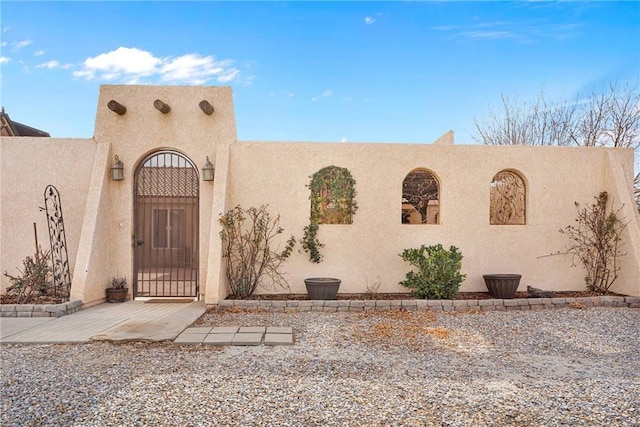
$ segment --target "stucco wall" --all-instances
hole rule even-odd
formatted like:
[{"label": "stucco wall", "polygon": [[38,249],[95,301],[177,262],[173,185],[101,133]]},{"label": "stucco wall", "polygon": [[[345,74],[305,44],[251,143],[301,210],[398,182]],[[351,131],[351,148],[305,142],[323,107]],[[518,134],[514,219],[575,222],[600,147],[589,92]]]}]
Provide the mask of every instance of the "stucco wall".
[{"label": "stucco wall", "polygon": [[[575,222],[575,200],[586,205],[601,191],[609,191],[617,202],[626,204],[621,215],[631,222],[624,235],[628,255],[622,259],[624,268],[612,291],[640,296],[640,223],[630,195],[633,176],[633,149],[449,145],[449,134],[437,144],[376,144],[273,142],[237,142],[231,89],[227,87],[163,87],[135,86],[102,86],[98,103],[94,139],[2,138],[0,144],[0,271],[15,274],[24,257],[34,252],[32,223],[37,222],[40,245],[49,247],[45,216],[37,209],[42,205],[45,185],[54,184],[61,192],[71,268],[74,275],[72,295],[87,304],[99,303],[112,276],[125,275],[133,283],[134,203],[134,170],[147,155],[162,149],[177,150],[193,161],[200,175],[199,285],[207,303],[215,303],[228,294],[221,257],[218,216],[238,203],[245,208],[268,204],[273,214],[280,213],[284,241],[292,233],[300,240],[310,217],[309,176],[330,164],[349,169],[356,181],[358,210],[351,225],[321,225],[318,237],[323,244],[324,262],[315,265],[297,249],[284,266],[293,293],[305,293],[303,278],[314,276],[336,276],[343,280],[341,292],[362,292],[379,283],[379,292],[407,291],[398,285],[410,267],[397,256],[406,248],[439,243],[458,246],[464,255],[463,271],[468,276],[461,291],[484,291],[483,273],[522,273],[521,290],[530,285],[546,289],[584,290],[583,271],[566,256],[547,256],[565,249],[568,240],[557,231]],[[414,168],[427,168],[440,182],[440,225],[402,225],[401,220],[402,181]],[[496,172],[506,169],[516,170],[526,181],[526,225],[489,225],[489,186]],[[116,154],[124,163],[124,181],[111,181],[109,173]],[[201,170],[208,156],[217,169],[214,183],[202,181]],[[122,117],[106,108],[111,99],[128,108]],[[213,115],[205,115],[197,105],[205,99],[215,107]],[[156,98],[168,104],[172,110],[165,115],[153,107]],[[8,285],[8,279],[1,277],[2,289]]]},{"label": "stucco wall", "polygon": [[[241,205],[245,207],[269,204],[272,213],[280,213],[285,235],[293,234],[300,238],[309,217],[309,176],[324,167],[334,165],[348,168],[357,182],[357,202],[359,207],[351,225],[321,225],[318,238],[327,245],[323,248],[324,262],[312,265],[305,254],[294,253],[285,266],[293,292],[305,293],[303,278],[315,276],[335,276],[344,280],[340,292],[365,292],[367,284],[381,283],[380,292],[407,291],[398,285],[410,267],[397,256],[403,249],[428,244],[456,245],[464,254],[463,271],[467,276],[461,291],[484,291],[483,273],[522,273],[521,290],[528,285],[555,290],[584,290],[583,270],[572,266],[568,256],[545,256],[565,249],[567,241],[557,230],[575,222],[574,202],[589,203],[597,193],[603,190],[615,192],[610,175],[608,155],[612,153],[626,171],[632,170],[633,150],[617,149],[516,146],[512,147],[449,145],[278,143],[242,142],[231,147],[229,173],[233,177],[228,186],[228,206]],[[428,168],[440,181],[440,204],[441,220],[439,225],[402,225],[400,219],[403,178],[414,168]],[[523,176],[527,185],[527,225],[498,226],[489,224],[489,189],[493,176],[502,169],[514,169]],[[640,291],[636,276],[629,271],[614,289],[637,295]],[[626,265],[638,263],[637,254],[625,258]],[[632,176],[625,175],[628,184]]]},{"label": "stucco wall", "polygon": [[[200,184],[199,192],[200,238],[200,281],[201,293],[206,287],[209,256],[210,231],[214,183],[202,181],[202,169],[208,156],[213,165],[217,163],[216,154],[219,146],[236,143],[236,131],[231,87],[145,86],[132,85],[122,86],[101,85],[96,116],[95,137],[97,141],[111,145],[111,163],[116,154],[124,164],[124,180],[119,182],[110,181],[108,193],[112,216],[109,226],[111,238],[111,274],[125,275],[132,284],[133,272],[133,190],[135,169],[146,156],[161,149],[168,149],[178,151],[190,159],[198,169]],[[126,113],[121,116],[108,109],[107,104],[112,99],[128,108]],[[202,100],[206,100],[216,109],[212,115],[207,115],[197,106]],[[157,98],[170,106],[171,110],[167,115],[154,108],[154,102]]]},{"label": "stucco wall", "polygon": [[96,148],[95,141],[88,139],[61,139],[18,137],[1,137],[0,142],[0,215],[0,266],[2,290],[6,288],[10,283],[4,272],[14,275],[18,273],[16,269],[21,268],[23,259],[35,252],[33,222],[37,225],[39,245],[45,250],[50,249],[47,224],[45,213],[40,211],[38,207],[44,207],[44,190],[47,185],[52,184],[58,189],[61,199],[70,267],[72,274],[75,264],[82,223],[84,218],[87,192],[93,167]]}]

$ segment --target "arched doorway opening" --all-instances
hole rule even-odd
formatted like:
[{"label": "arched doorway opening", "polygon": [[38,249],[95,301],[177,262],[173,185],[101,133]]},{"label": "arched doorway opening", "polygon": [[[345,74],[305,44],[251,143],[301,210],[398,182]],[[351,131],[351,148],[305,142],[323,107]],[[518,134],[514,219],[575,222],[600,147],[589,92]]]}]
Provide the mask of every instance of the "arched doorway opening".
[{"label": "arched doorway opening", "polygon": [[182,154],[174,151],[162,150],[151,154],[141,161],[135,171],[134,194],[134,213],[135,235],[134,262],[134,297],[194,297],[198,295],[199,201],[199,178],[198,171],[192,161]]}]

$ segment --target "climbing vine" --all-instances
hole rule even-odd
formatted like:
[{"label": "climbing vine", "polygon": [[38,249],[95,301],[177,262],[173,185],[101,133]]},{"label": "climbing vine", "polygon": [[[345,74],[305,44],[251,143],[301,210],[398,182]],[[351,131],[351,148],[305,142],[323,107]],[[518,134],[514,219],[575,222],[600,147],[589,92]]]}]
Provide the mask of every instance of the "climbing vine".
[{"label": "climbing vine", "polygon": [[304,228],[302,243],[303,250],[309,254],[310,262],[320,263],[322,259],[321,249],[324,245],[318,240],[317,235],[319,224],[351,224],[353,216],[357,210],[355,181],[348,169],[331,165],[324,168],[310,176],[311,180],[309,184],[311,205],[310,224]]}]

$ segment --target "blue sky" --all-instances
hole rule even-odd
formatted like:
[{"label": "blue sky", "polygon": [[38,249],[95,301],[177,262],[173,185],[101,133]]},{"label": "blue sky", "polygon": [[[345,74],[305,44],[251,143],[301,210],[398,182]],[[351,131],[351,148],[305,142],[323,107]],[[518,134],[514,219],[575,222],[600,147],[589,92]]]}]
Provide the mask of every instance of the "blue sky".
[{"label": "blue sky", "polygon": [[489,106],[498,106],[501,94],[532,100],[543,90],[548,98],[574,97],[614,81],[640,83],[640,2],[184,2],[19,2],[1,1],[0,100],[12,119],[50,132],[55,137],[92,137],[99,84],[127,84],[232,85],[239,140],[331,141],[364,142],[431,142],[450,129],[456,132],[456,143],[470,143],[475,118],[482,118]]}]

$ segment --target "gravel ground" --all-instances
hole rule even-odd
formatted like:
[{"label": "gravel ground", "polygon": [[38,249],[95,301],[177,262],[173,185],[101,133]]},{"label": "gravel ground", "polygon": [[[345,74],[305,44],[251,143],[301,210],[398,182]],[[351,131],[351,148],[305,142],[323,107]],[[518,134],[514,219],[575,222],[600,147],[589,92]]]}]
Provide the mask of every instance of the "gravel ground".
[{"label": "gravel ground", "polygon": [[208,425],[339,426],[347,425],[402,426],[532,426],[581,425],[638,426],[640,422],[640,309],[614,308],[590,308],[468,314],[434,314],[430,312],[282,313],[237,310],[207,312],[196,324],[222,326],[293,326],[296,343],[290,347],[238,347],[180,346],[167,343],[90,344],[78,345],[2,345],[2,426],[58,425],[71,426],[204,426]]}]

